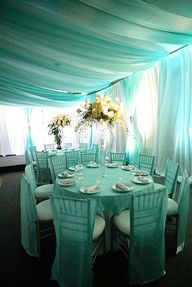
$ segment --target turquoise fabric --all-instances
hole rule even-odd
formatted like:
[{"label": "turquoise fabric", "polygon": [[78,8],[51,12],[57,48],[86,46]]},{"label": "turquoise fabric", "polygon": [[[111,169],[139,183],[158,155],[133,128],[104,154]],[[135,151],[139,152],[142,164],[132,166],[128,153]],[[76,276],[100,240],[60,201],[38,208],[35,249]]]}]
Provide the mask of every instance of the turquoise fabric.
[{"label": "turquoise fabric", "polygon": [[[138,184],[132,182],[133,177],[134,179],[133,173],[124,170],[119,167],[117,168],[109,168],[105,167],[91,168],[85,166],[85,167],[77,173],[76,177],[77,181],[75,185],[69,186],[63,186],[59,184],[60,180],[58,177],[56,181],[54,187],[54,193],[61,195],[65,195],[70,197],[77,196],[80,198],[92,198],[97,200],[98,207],[98,211],[104,211],[102,210],[118,213],[124,209],[129,208],[130,204],[130,196],[137,191],[141,191],[146,188],[146,185]],[[80,190],[81,187],[78,182],[78,173],[80,173],[83,177],[83,185],[92,185],[97,183],[101,184],[101,192],[94,194],[89,194],[81,193]],[[116,191],[111,187],[120,181],[126,182],[134,185],[134,189],[129,192],[120,192]],[[163,186],[155,184],[155,189]],[[150,185],[153,185],[153,180],[152,182]]]},{"label": "turquoise fabric", "polygon": [[51,156],[49,158],[49,164],[51,172],[52,180],[52,182],[54,182],[59,173],[64,172],[62,171],[66,170],[66,159],[65,154],[61,154],[63,155],[59,155]]},{"label": "turquoise fabric", "polygon": [[174,198],[175,196],[176,189],[177,179],[179,168],[179,164],[169,159],[168,158],[167,163],[165,175],[165,178],[164,183],[167,188],[168,194],[171,198]]},{"label": "turquoise fabric", "polygon": [[58,282],[60,287],[92,287],[92,240],[96,211],[96,201],[88,199],[69,198],[52,194],[50,197],[53,214],[54,223],[56,235],[56,254],[52,269],[52,278]]},{"label": "turquoise fabric", "polygon": [[[48,105],[61,106],[84,100],[86,93],[91,93],[109,87],[113,82],[126,77],[131,73],[149,68],[156,62],[166,57],[169,53],[161,43],[183,45],[192,43],[192,22],[190,9],[184,9],[188,4],[185,0],[180,4],[181,10],[175,12],[175,6],[169,5],[168,10],[165,5],[161,7],[160,1],[122,1],[74,1],[27,1],[21,0],[14,3],[10,0],[1,0],[0,25],[1,30],[0,93],[0,103],[6,104],[33,105]],[[175,22],[180,24],[175,26]]]},{"label": "turquoise fabric", "polygon": [[70,166],[74,166],[78,164],[80,160],[80,152],[77,150],[73,150],[75,151],[67,151],[65,152],[66,162],[66,167],[69,168]]},{"label": "turquoise fabric", "polygon": [[20,207],[21,229],[21,243],[25,250],[30,256],[34,256],[37,257],[39,256],[37,240],[36,226],[36,222],[38,218],[37,213],[35,206],[35,200],[33,194],[31,193],[29,185],[26,178],[23,173],[21,179],[20,200]]},{"label": "turquoise fabric", "polygon": [[164,235],[166,217],[167,201],[167,197],[166,188],[164,187],[154,191],[151,187],[141,193],[136,193],[131,197],[130,214],[130,262],[129,281],[130,285],[137,284],[142,285],[146,283],[154,281],[164,276],[165,272],[165,233]]},{"label": "turquoise fabric", "polygon": [[148,171],[149,173],[149,174],[153,175],[154,169],[154,163],[155,157],[150,155],[148,155],[140,154],[139,157],[139,169]]},{"label": "turquoise fabric", "polygon": [[182,177],[182,181],[181,183],[178,201],[178,210],[177,212],[179,216],[178,232],[177,237],[177,253],[178,253],[184,249],[185,240],[188,223],[189,211],[189,204],[190,200],[189,189],[189,184],[188,175],[186,170],[184,170]]},{"label": "turquoise fabric", "polygon": [[50,182],[50,172],[48,164],[48,153],[47,151],[39,152],[41,151],[36,151],[36,155],[37,169],[37,183],[38,185],[49,184]]}]

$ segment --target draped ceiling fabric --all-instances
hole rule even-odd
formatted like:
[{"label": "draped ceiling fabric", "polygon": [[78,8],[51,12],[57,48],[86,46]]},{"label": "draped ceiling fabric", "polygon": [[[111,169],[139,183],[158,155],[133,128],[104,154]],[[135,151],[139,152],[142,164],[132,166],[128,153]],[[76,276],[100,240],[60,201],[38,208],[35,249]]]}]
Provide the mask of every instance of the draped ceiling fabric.
[{"label": "draped ceiling fabric", "polygon": [[61,1],[57,0],[38,1],[32,0],[1,0],[0,9],[0,104],[59,106],[65,106],[85,99],[86,95],[108,87],[117,81],[128,76],[132,73],[147,69],[168,55],[169,51],[161,44],[187,45],[192,43],[192,6],[189,0],[148,0],[144,1],[138,0],[89,0],[85,1],[65,0]]}]

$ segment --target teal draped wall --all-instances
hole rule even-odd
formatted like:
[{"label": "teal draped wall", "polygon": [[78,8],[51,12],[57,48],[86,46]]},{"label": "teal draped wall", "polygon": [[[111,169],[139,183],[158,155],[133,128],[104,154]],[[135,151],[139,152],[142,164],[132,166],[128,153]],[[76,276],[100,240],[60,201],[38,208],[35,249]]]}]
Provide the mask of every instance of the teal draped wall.
[{"label": "teal draped wall", "polygon": [[[170,158],[179,162],[182,170],[186,167],[189,173],[192,173],[191,158],[192,150],[191,141],[192,137],[191,100],[191,74],[192,12],[192,6],[189,0],[168,1],[164,0],[118,0],[86,0],[82,1],[72,0],[54,1],[20,0],[16,1],[8,0],[1,0],[0,7],[0,105],[8,105],[42,107],[67,107],[76,106],[89,97],[91,101],[98,90],[101,94],[109,91],[112,97],[119,96],[124,104],[125,111],[124,118],[130,125],[131,131],[128,137],[117,130],[113,148],[118,151],[122,148],[126,147],[131,160],[135,162],[140,151],[152,153],[156,156],[156,167],[160,172],[164,172],[166,159]],[[1,133],[1,145],[10,153],[14,140],[9,144],[8,139],[8,133],[3,123],[4,117],[2,113],[0,117]],[[170,56],[170,51],[189,45],[189,49],[184,48]],[[28,141],[31,137],[29,129]],[[7,141],[2,143],[3,139]]]},{"label": "teal draped wall", "polygon": [[143,71],[166,57],[170,53],[167,44],[176,45],[186,45],[192,43],[192,12],[187,0],[177,1],[177,5],[173,2],[149,0],[147,1],[133,0],[104,0],[79,1],[73,0],[53,1],[17,0],[19,1],[1,0],[0,7],[0,104],[32,105],[57,106],[71,105],[75,102],[85,99],[85,95],[108,87],[114,82],[128,76],[133,72]]}]

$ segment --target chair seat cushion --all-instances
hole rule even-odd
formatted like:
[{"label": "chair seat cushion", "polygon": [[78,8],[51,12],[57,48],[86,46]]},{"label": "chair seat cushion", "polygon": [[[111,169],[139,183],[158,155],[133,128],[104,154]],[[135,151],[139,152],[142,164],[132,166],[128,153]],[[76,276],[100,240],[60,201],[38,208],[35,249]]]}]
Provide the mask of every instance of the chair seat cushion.
[{"label": "chair seat cushion", "polygon": [[173,215],[175,215],[177,213],[178,207],[178,203],[174,200],[170,198],[168,198],[167,209],[167,214],[168,216]]},{"label": "chair seat cushion", "polygon": [[104,218],[98,215],[96,215],[94,228],[93,233],[93,240],[96,240],[102,233],[105,227],[105,222]]},{"label": "chair seat cushion", "polygon": [[51,206],[49,198],[48,200],[45,200],[36,205],[37,215],[38,215],[38,219],[44,221],[48,220],[52,220],[53,218]]},{"label": "chair seat cushion", "polygon": [[53,192],[53,186],[55,185],[51,184],[46,184],[39,186],[35,189],[34,194],[35,198],[42,199],[48,199],[50,194]]},{"label": "chair seat cushion", "polygon": [[129,235],[130,233],[130,210],[126,210],[122,212],[119,215],[115,215],[114,218],[114,222],[119,230],[125,234]]}]

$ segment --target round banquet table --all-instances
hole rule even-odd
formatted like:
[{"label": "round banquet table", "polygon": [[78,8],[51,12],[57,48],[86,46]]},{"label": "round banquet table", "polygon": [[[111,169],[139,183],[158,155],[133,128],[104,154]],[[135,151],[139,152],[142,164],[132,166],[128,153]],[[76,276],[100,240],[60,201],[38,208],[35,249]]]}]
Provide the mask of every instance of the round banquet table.
[{"label": "round banquet table", "polygon": [[[99,193],[82,193],[80,190],[80,185],[77,183],[71,186],[65,186],[61,185],[62,179],[58,177],[55,182],[54,188],[54,192],[60,195],[70,196],[73,197],[75,192],[75,195],[81,198],[92,198],[97,200],[97,207],[98,211],[106,211],[110,212],[117,213],[127,208],[129,208],[130,204],[130,195],[138,191],[142,191],[146,189],[150,183],[150,185],[154,184],[155,188],[155,189],[164,187],[162,185],[153,183],[153,180],[151,176],[145,177],[151,179],[149,184],[134,183],[132,180],[137,177],[135,177],[133,172],[122,169],[122,167],[115,167],[111,168],[100,166],[96,168],[84,166],[82,170],[77,172],[83,174],[83,185],[95,185],[99,178],[101,181],[101,189]],[[123,182],[133,184],[133,190],[124,192],[125,191],[117,191],[112,188],[113,184],[114,185],[121,180]]]},{"label": "round banquet table", "polygon": [[[139,184],[132,181],[135,177],[133,172],[122,169],[122,167],[109,168],[101,166],[97,168],[90,168],[84,165],[83,169],[77,172],[77,179],[79,174],[83,175],[83,185],[91,185],[96,184],[98,179],[102,179],[100,192],[91,194],[87,193],[82,193],[80,190],[81,186],[77,183],[71,186],[61,186],[62,179],[58,177],[55,182],[54,187],[54,192],[60,195],[63,195],[71,197],[75,196],[81,198],[91,198],[97,200],[97,212],[102,213],[105,218],[106,223],[105,234],[105,243],[103,247],[98,254],[101,254],[110,250],[111,250],[111,228],[110,219],[112,215],[130,207],[130,195],[136,192],[143,191],[151,185],[153,184],[155,189],[160,189],[164,188],[166,193],[166,188],[159,184],[154,184],[152,177],[148,176],[146,177],[150,180],[150,184]],[[116,191],[111,187],[120,181],[121,179],[122,182],[129,183],[133,185],[133,190],[125,192]]]}]

